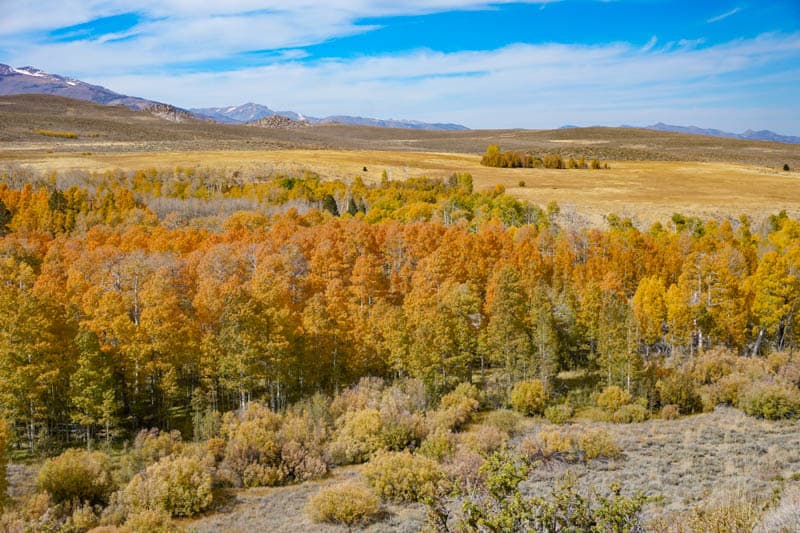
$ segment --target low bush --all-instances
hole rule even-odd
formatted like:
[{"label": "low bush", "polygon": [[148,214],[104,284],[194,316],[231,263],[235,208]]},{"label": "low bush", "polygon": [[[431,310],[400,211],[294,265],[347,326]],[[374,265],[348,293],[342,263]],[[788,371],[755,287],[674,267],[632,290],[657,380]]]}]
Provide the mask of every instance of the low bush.
[{"label": "low bush", "polygon": [[261,405],[253,403],[244,411],[235,415],[224,417],[223,432],[228,438],[223,465],[238,476],[244,486],[270,486],[322,477],[328,472],[328,466],[323,454],[323,443],[325,439],[325,430],[316,423],[308,413],[292,413],[282,416]]},{"label": "low bush", "polygon": [[574,415],[574,410],[569,404],[560,404],[558,405],[550,406],[545,409],[544,414],[545,418],[550,422],[554,424],[566,424]]},{"label": "low bush", "polygon": [[621,454],[621,450],[609,433],[602,429],[595,429],[589,428],[578,434],[578,448],[583,454],[586,460],[592,460],[600,458],[618,458]]},{"label": "low bush", "polygon": [[509,438],[508,433],[494,426],[486,425],[480,425],[470,429],[470,431],[461,434],[461,443],[469,449],[482,454],[492,453],[505,445]]},{"label": "low bush", "polygon": [[428,431],[434,431],[440,429],[455,431],[459,429],[472,419],[472,417],[479,407],[480,403],[476,398],[473,389],[477,390],[471,384],[466,387],[458,387],[453,392],[449,393],[442,397],[439,407],[433,411],[429,411],[426,416],[426,425]]},{"label": "low bush", "polygon": [[380,505],[378,497],[368,488],[357,482],[346,482],[335,486],[324,488],[310,498],[307,509],[310,516],[315,522],[341,524],[352,526],[369,522],[380,512]]},{"label": "low bush", "polygon": [[368,482],[382,498],[397,502],[422,502],[439,494],[444,477],[444,472],[436,461],[419,455],[415,455],[408,451],[401,452],[385,452],[377,454],[366,466],[364,474]]},{"label": "low bush", "polygon": [[397,387],[391,387],[384,393],[380,406],[380,435],[382,446],[388,449],[398,451],[410,446],[418,446],[425,433],[425,422],[423,416],[414,410],[415,406],[409,402],[409,397]]},{"label": "low bush", "polygon": [[556,455],[560,455],[564,458],[571,458],[575,453],[577,446],[576,440],[572,432],[559,429],[553,429],[549,430],[542,430],[535,435],[526,437],[520,444],[519,450],[522,455],[531,458],[541,455],[547,459]]},{"label": "low bush", "polygon": [[130,514],[127,519],[121,531],[125,533],[176,533],[180,530],[172,520],[170,514],[161,510],[155,510],[145,509]]},{"label": "low bush", "polygon": [[442,465],[442,469],[449,480],[463,493],[471,490],[482,482],[484,478],[481,468],[485,461],[484,456],[463,446],[458,446],[453,456]]},{"label": "low bush", "polygon": [[690,376],[682,373],[673,373],[673,374],[658,381],[656,387],[662,405],[676,405],[681,413],[685,415],[700,412],[703,408],[703,403],[701,398],[697,391],[696,384]]},{"label": "low bush", "polygon": [[499,409],[488,413],[483,417],[482,422],[485,425],[494,427],[510,435],[516,434],[521,421],[520,415],[514,411],[506,409]]},{"label": "low bush", "polygon": [[150,466],[143,472],[137,474],[123,490],[123,500],[127,509],[134,511],[149,510],[166,512],[173,516],[191,516],[208,508],[212,502],[212,481],[211,476],[197,459],[190,457],[170,456]]},{"label": "low bush", "polygon": [[76,502],[94,504],[105,504],[114,488],[111,472],[111,465],[110,458],[105,453],[71,449],[45,462],[39,471],[37,479],[38,488],[48,494],[56,504],[64,502]]},{"label": "low bush", "polygon": [[452,456],[455,450],[455,444],[456,438],[454,434],[448,430],[439,429],[428,434],[421,444],[419,450],[420,454],[440,462]]},{"label": "low bush", "polygon": [[537,415],[542,414],[548,400],[548,394],[544,383],[539,380],[518,382],[511,391],[510,402],[513,409],[525,415]]},{"label": "low bush", "polygon": [[739,401],[739,406],[749,415],[770,420],[794,418],[800,415],[800,391],[792,385],[780,382],[757,382],[750,385],[743,391]]},{"label": "low bush", "polygon": [[337,464],[349,464],[366,462],[377,451],[382,448],[381,429],[381,416],[379,410],[368,408],[358,411],[349,411],[340,420],[338,429],[329,445],[329,453],[332,461]]},{"label": "low bush", "polygon": [[673,404],[669,404],[663,406],[661,410],[661,418],[665,420],[674,420],[680,417],[680,410],[678,406]]},{"label": "low bush", "polygon": [[629,404],[634,400],[631,394],[625,390],[617,386],[607,386],[598,396],[596,402],[599,407],[607,411],[612,413],[624,406]]},{"label": "low bush", "polygon": [[373,377],[365,377],[360,380],[358,384],[343,391],[339,394],[331,401],[329,409],[330,414],[334,419],[338,419],[348,412],[359,411],[368,408],[373,408],[377,409],[384,387],[384,382],[382,379]]},{"label": "low bush", "polygon": [[650,413],[648,409],[638,404],[627,404],[629,405],[624,405],[612,413],[611,420],[616,423],[638,423],[643,422],[649,419]]}]

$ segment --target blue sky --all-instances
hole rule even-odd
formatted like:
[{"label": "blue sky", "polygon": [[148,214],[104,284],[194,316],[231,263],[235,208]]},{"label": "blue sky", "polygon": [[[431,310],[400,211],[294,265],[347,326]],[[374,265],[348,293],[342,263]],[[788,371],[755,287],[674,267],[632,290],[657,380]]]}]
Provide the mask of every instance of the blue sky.
[{"label": "blue sky", "polygon": [[671,1],[661,0],[488,2],[480,0],[326,0],[140,0],[1,0],[5,11],[0,29],[0,62],[18,66],[29,65],[107,86],[116,91],[188,107],[233,105],[250,101],[318,116],[342,114],[457,122],[476,128],[548,128],[568,124],[644,125],[660,121],[740,131],[750,127],[800,135],[800,1]]}]

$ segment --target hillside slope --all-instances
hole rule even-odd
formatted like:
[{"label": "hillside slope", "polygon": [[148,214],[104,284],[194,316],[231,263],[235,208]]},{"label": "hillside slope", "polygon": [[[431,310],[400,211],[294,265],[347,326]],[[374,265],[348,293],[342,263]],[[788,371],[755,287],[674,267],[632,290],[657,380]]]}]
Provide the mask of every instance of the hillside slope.
[{"label": "hillside slope", "polygon": [[[119,106],[106,106],[50,95],[17,95],[0,97],[0,141],[6,149],[39,146],[61,151],[133,151],[255,149],[280,147],[463,153],[482,154],[488,144],[500,144],[503,149],[528,150],[538,153],[556,152],[606,160],[629,160],[727,162],[779,167],[788,164],[793,168],[800,167],[800,145],[760,141],[753,141],[627,128],[584,128],[549,130],[493,130],[435,131],[324,124],[295,129],[255,128],[243,125],[218,124],[200,120],[175,123]],[[36,133],[37,129],[76,132],[78,139],[49,138]]]}]

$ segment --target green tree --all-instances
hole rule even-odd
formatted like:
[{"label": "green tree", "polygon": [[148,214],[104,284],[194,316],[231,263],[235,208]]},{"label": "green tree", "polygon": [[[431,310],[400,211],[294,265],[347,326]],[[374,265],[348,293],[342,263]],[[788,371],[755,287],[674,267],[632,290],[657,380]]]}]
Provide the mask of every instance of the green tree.
[{"label": "green tree", "polygon": [[120,407],[116,394],[113,372],[106,355],[102,352],[97,335],[87,330],[80,330],[76,339],[78,354],[77,369],[70,377],[70,398],[75,409],[72,415],[72,419],[86,428],[86,443],[89,448],[95,426],[102,425],[105,432],[106,444],[110,442],[112,426],[115,422],[115,415]]},{"label": "green tree", "polygon": [[488,323],[482,337],[482,350],[489,361],[502,366],[505,370],[507,394],[509,394],[514,381],[522,376],[528,375],[530,371],[530,340],[525,322],[526,312],[525,296],[517,269],[513,265],[507,264],[497,270],[489,283],[485,307]]}]

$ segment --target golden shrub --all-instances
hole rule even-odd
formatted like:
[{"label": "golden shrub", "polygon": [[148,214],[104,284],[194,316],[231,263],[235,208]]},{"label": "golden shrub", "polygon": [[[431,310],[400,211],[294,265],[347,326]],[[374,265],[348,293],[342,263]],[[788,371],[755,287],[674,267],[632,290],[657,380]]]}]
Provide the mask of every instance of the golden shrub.
[{"label": "golden shrub", "polygon": [[365,462],[377,451],[382,447],[381,430],[381,416],[379,410],[368,408],[360,411],[349,411],[341,418],[340,426],[329,445],[329,453],[333,462],[337,464],[348,464]]},{"label": "golden shrub", "polygon": [[566,424],[574,415],[574,410],[569,404],[560,404],[545,408],[544,414],[545,418],[550,422],[554,424]]},{"label": "golden shrub", "polygon": [[200,461],[193,457],[170,456],[150,466],[143,472],[137,474],[123,490],[123,501],[127,508],[132,511],[147,510],[164,511],[174,516],[191,516],[208,508],[213,501],[211,476]]},{"label": "golden shrub", "polygon": [[471,430],[460,435],[461,442],[465,447],[478,453],[487,454],[496,451],[505,445],[509,438],[508,433],[494,426],[486,425],[481,425],[469,429]]},{"label": "golden shrub", "polygon": [[315,522],[342,524],[349,526],[366,523],[373,519],[380,511],[380,505],[378,497],[367,487],[359,483],[350,481],[322,489],[316,494],[310,498],[306,511]]},{"label": "golden shrub", "polygon": [[90,452],[82,450],[70,449],[60,455],[45,462],[39,471],[37,478],[37,484],[39,489],[49,494],[55,503],[78,501],[93,504],[105,504],[114,488],[111,472],[111,462],[107,454],[100,452]]},{"label": "golden shrub", "polygon": [[612,413],[611,420],[616,423],[639,423],[648,420],[650,416],[649,410],[641,405],[637,404],[627,404],[629,405],[624,405]]},{"label": "golden shrub", "polygon": [[603,429],[596,429],[588,428],[578,434],[577,441],[577,446],[587,460],[591,460],[599,458],[616,458],[621,455],[621,451],[618,445],[607,431]]},{"label": "golden shrub", "polygon": [[172,520],[170,514],[162,510],[145,509],[133,513],[129,515],[121,531],[128,533],[175,533],[181,531]]},{"label": "golden shrub", "polygon": [[513,409],[525,415],[531,415],[542,414],[548,400],[548,394],[544,383],[539,380],[518,382],[511,391],[510,402]]},{"label": "golden shrub", "polygon": [[741,394],[738,405],[749,415],[770,420],[800,417],[800,390],[794,386],[780,381],[760,381],[749,385]]},{"label": "golden shrub", "polygon": [[678,406],[673,404],[669,404],[663,406],[661,410],[661,418],[665,420],[674,420],[680,417],[680,410]]},{"label": "golden shrub", "polygon": [[421,502],[438,494],[445,477],[442,469],[436,461],[407,451],[401,452],[382,452],[375,456],[366,466],[364,474],[368,482],[381,497],[397,502]]},{"label": "golden shrub", "polygon": [[439,429],[428,434],[422,442],[419,449],[419,453],[437,461],[441,461],[452,456],[455,450],[456,437],[451,431],[444,429]]},{"label": "golden shrub", "polygon": [[521,417],[517,412],[506,409],[499,409],[488,413],[483,417],[482,422],[485,425],[495,427],[500,430],[511,435],[515,434],[517,431],[521,422]]},{"label": "golden shrub", "polygon": [[632,395],[628,392],[620,387],[616,386],[607,386],[598,396],[596,402],[598,406],[609,412],[615,412],[623,406],[630,404],[633,400]]}]

